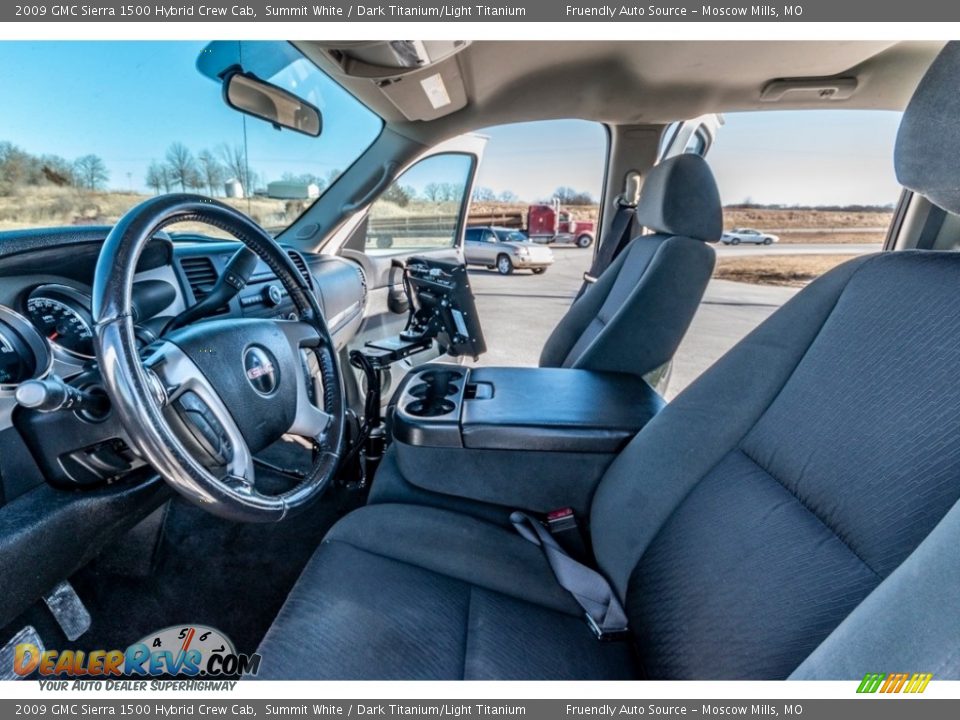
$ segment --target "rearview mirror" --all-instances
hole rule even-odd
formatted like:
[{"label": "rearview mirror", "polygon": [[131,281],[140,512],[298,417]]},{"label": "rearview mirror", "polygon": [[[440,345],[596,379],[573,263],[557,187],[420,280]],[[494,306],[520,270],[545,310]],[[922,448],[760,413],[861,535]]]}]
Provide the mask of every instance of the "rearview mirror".
[{"label": "rearview mirror", "polygon": [[267,121],[279,128],[286,128],[315,137],[320,136],[322,129],[322,117],[319,109],[286,90],[264,81],[252,74],[236,70],[227,74],[223,79],[224,99],[229,106],[239,111]]}]

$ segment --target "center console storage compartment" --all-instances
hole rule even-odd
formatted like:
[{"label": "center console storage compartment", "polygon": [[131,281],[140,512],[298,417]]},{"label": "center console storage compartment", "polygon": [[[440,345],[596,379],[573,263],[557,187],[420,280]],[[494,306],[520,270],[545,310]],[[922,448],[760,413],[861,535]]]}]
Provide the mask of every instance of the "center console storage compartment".
[{"label": "center console storage compartment", "polygon": [[391,411],[394,442],[398,466],[406,481],[427,490],[514,508],[544,512],[563,506],[585,509],[602,474],[619,451],[664,405],[663,399],[642,380],[633,376],[576,369],[538,368],[468,368],[454,365],[430,364],[410,374],[396,394]]}]

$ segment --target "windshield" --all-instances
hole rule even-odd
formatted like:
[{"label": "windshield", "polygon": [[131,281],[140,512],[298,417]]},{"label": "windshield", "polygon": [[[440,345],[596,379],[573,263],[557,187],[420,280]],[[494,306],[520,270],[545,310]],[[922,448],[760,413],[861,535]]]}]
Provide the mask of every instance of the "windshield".
[{"label": "windshield", "polygon": [[[0,120],[0,230],[83,224],[112,224],[130,208],[150,195],[185,191],[217,197],[243,211],[274,234],[283,230],[320,196],[377,138],[383,122],[286,42],[223,42],[209,44],[188,42],[7,42],[0,44],[0,94],[5,100]],[[321,137],[310,137],[237,112],[224,104],[218,73],[234,65],[274,83],[317,106],[324,116]],[[172,228],[214,235],[215,230],[206,226]]]}]

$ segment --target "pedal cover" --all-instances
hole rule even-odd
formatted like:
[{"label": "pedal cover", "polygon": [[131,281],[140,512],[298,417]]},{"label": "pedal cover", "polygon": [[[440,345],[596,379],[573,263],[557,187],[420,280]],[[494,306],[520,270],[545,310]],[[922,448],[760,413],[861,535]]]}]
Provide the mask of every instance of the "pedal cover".
[{"label": "pedal cover", "polygon": [[91,625],[91,616],[69,581],[64,581],[44,596],[44,600],[69,641],[74,641],[85,633]]},{"label": "pedal cover", "polygon": [[45,652],[45,647],[34,627],[28,625],[15,634],[0,650],[0,681],[11,681],[25,679],[14,672],[14,660],[16,647],[21,644],[30,644],[35,646],[41,655]]}]

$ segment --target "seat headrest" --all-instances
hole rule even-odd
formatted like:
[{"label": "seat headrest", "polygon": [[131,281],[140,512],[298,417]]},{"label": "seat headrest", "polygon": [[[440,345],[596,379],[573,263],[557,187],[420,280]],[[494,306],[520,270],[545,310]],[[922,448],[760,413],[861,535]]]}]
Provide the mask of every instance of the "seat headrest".
[{"label": "seat headrest", "polygon": [[902,119],[897,138],[895,153],[895,167],[898,180],[903,186],[925,197],[943,209],[955,213],[960,213],[960,90],[960,42],[954,41],[947,44],[930,67],[917,87]]},{"label": "seat headrest", "polygon": [[708,242],[717,242],[722,234],[723,221],[720,197],[713,174],[705,160],[697,154],[683,154],[665,160],[653,167],[643,184],[636,214],[641,225],[657,233],[678,236],[684,236]]}]

